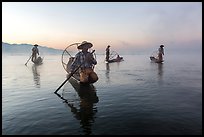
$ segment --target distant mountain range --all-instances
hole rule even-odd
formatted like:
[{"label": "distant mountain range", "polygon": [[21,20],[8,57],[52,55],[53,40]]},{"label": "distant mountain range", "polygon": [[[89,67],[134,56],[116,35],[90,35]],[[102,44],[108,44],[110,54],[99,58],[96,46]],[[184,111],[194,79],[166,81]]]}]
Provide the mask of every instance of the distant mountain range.
[{"label": "distant mountain range", "polygon": [[[9,53],[16,54],[14,53],[18,54],[29,53],[33,52],[30,50],[34,47],[33,46],[32,44],[11,44],[3,42],[2,43],[2,53]],[[47,54],[62,54],[63,50],[56,49],[43,46],[40,46],[39,44],[38,48],[40,53]]]}]

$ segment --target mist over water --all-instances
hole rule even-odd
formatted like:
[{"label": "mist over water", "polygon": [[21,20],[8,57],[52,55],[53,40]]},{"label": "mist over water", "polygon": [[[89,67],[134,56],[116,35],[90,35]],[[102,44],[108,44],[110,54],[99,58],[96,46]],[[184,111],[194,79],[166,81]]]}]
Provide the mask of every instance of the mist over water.
[{"label": "mist over water", "polygon": [[97,135],[202,135],[202,56],[201,52],[189,54],[170,54],[170,52],[166,51],[163,64],[152,63],[149,58],[151,53],[147,53],[136,55],[120,55],[124,57],[124,62],[104,64],[105,55],[97,55],[98,64],[94,67],[100,79],[94,85],[95,94],[90,96],[89,100],[84,96],[79,96],[72,84],[68,81],[58,92],[59,96],[53,93],[62,83],[66,78],[66,73],[61,64],[61,55],[45,55],[44,60],[42,65],[36,66],[29,61],[26,67],[25,64],[29,57],[28,55],[16,55],[4,54],[2,57],[2,135],[54,135],[88,135],[86,134]]}]

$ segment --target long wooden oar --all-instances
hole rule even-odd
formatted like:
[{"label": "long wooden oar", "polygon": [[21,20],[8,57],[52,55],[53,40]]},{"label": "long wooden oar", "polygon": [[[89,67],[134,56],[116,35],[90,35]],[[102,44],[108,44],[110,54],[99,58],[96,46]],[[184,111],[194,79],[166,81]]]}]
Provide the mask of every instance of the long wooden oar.
[{"label": "long wooden oar", "polygon": [[31,55],[25,64],[26,66],[28,62],[31,58],[32,56],[32,55]]},{"label": "long wooden oar", "polygon": [[[71,73],[69,75],[65,81],[60,85],[54,93],[58,93],[56,92],[67,82],[78,69],[85,63],[85,59],[84,62],[83,62]],[[94,50],[90,53],[92,54],[96,51]]]}]

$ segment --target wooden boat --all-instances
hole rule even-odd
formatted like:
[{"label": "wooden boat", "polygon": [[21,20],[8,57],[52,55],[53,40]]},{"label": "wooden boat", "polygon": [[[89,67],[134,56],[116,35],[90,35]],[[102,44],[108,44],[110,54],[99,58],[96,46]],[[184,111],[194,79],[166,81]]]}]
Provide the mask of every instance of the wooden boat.
[{"label": "wooden boat", "polygon": [[[80,100],[81,105],[79,106],[83,106],[86,105],[90,106],[90,104],[93,105],[94,103],[98,103],[99,102],[99,98],[98,98],[96,90],[94,86],[92,85],[93,86],[84,85],[80,85],[80,86],[73,81],[70,82],[71,84],[74,88],[80,98],[81,102]],[[66,101],[66,103],[72,102],[73,104],[73,101],[69,101],[66,96],[70,96],[65,94],[70,92],[66,92],[66,86],[63,91],[65,92],[61,95],[55,92],[56,95],[61,98],[61,99]],[[81,104],[83,103],[84,105]],[[72,106],[73,108],[73,105]]]},{"label": "wooden boat", "polygon": [[112,51],[112,53],[110,55],[110,59],[107,61],[106,59],[105,63],[109,63],[118,62],[124,61],[123,57],[120,57],[118,53],[116,51]]},{"label": "wooden boat", "polygon": [[123,58],[124,57],[120,57],[118,58],[112,59],[105,62],[108,63],[119,62],[124,61]]},{"label": "wooden boat", "polygon": [[69,81],[70,83],[78,94],[81,99],[85,99],[86,98],[88,102],[95,103],[99,102],[98,101],[98,98],[96,94],[96,90],[93,84],[82,84],[77,80],[73,77],[69,79]]},{"label": "wooden boat", "polygon": [[162,59],[161,61],[156,58],[152,56],[150,56],[150,60],[153,62],[158,63],[162,63],[163,61]]},{"label": "wooden boat", "polygon": [[43,63],[43,58],[41,58],[40,56],[34,61],[32,62],[36,65],[39,65]]},{"label": "wooden boat", "polygon": [[150,57],[151,62],[159,63],[163,63],[165,61],[163,60],[159,60],[158,57],[158,51],[154,51]]}]

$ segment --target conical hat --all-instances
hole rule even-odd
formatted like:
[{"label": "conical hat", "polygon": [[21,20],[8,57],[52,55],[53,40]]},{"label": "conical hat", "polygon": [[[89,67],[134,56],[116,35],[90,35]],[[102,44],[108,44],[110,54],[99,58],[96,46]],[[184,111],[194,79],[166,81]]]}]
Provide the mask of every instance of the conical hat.
[{"label": "conical hat", "polygon": [[81,49],[85,46],[89,46],[87,47],[90,48],[93,46],[92,43],[85,41],[84,41],[76,48]]}]

